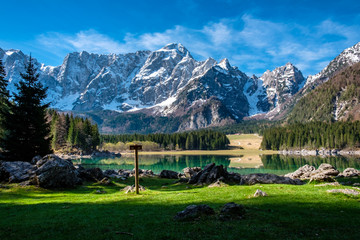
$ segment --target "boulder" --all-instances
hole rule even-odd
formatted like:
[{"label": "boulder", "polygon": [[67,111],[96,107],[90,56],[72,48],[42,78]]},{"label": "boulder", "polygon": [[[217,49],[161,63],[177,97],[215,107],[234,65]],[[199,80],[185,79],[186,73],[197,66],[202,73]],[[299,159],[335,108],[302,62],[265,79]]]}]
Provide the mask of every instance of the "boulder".
[{"label": "boulder", "polygon": [[229,172],[227,176],[227,182],[230,182],[238,184],[241,182],[241,175],[239,173]]},{"label": "boulder", "polygon": [[194,168],[186,167],[188,168],[184,168],[183,170],[185,177],[190,179],[192,177],[202,170],[200,167],[192,167]]},{"label": "boulder", "polygon": [[243,218],[243,217],[245,213],[245,207],[242,205],[237,204],[233,202],[232,202],[225,204],[222,208],[220,212],[220,219],[225,220],[239,219]]},{"label": "boulder", "polygon": [[341,173],[337,176],[340,177],[355,177],[360,176],[360,171],[356,169],[352,168],[348,168],[346,169]]},{"label": "boulder", "polygon": [[300,185],[304,184],[301,180],[297,179],[292,179],[288,177],[284,177],[273,174],[269,174],[258,173],[254,174],[242,175],[240,183],[242,185],[253,185],[258,183],[263,184],[285,184]]},{"label": "boulder", "polygon": [[332,181],[333,179],[333,177],[337,176],[339,173],[340,172],[331,165],[326,163],[322,163],[317,170],[313,171],[310,175],[310,181],[316,180],[317,181]]},{"label": "boulder", "polygon": [[93,178],[82,165],[78,164],[80,165],[75,165],[76,172],[78,177],[84,181],[95,181],[97,180]]},{"label": "boulder", "polygon": [[132,171],[128,170],[121,169],[119,170],[118,171],[119,176],[120,174],[120,178],[128,178],[130,176],[131,172]]},{"label": "boulder", "polygon": [[101,181],[105,176],[103,172],[100,168],[90,168],[85,170],[88,176],[91,176],[86,180],[95,181]]},{"label": "boulder", "polygon": [[307,164],[294,171],[296,172],[290,173],[285,175],[285,177],[288,177],[292,179],[306,179],[310,177],[311,173],[315,171],[317,169],[313,166],[311,166]]},{"label": "boulder", "polygon": [[205,205],[190,205],[186,207],[183,211],[179,212],[174,216],[174,220],[179,221],[194,220],[202,216],[212,215],[216,213],[215,212],[212,208],[207,205],[203,204]]},{"label": "boulder", "polygon": [[254,192],[254,197],[265,197],[269,195],[265,192],[258,189],[257,189],[255,193]]},{"label": "boulder", "polygon": [[40,187],[52,189],[50,188],[60,188],[73,187],[78,184],[81,183],[81,179],[78,178],[76,169],[75,168],[70,160],[64,160],[54,155],[48,155],[41,159],[41,165],[36,171],[36,176],[35,178],[37,183]]},{"label": "boulder", "polygon": [[166,170],[162,170],[160,173],[160,178],[175,179],[179,179],[179,173],[175,172],[176,171]]},{"label": "boulder", "polygon": [[210,184],[215,182],[220,178],[227,179],[228,177],[228,173],[223,167],[223,165],[220,165],[216,166],[215,163],[211,163],[206,166],[205,166],[203,170],[192,176],[189,181],[189,184],[200,184],[198,185],[206,184]]},{"label": "boulder", "polygon": [[225,187],[229,185],[223,182],[223,178],[219,178],[218,180],[208,186],[209,188],[216,187]]},{"label": "boulder", "polygon": [[36,165],[37,162],[43,158],[39,155],[38,155],[34,157],[33,157],[30,163],[33,165]]},{"label": "boulder", "polygon": [[36,166],[35,166],[28,162],[18,161],[10,162],[0,161],[0,182],[2,181],[12,183],[18,183],[29,180],[30,179],[34,177],[35,175]]}]

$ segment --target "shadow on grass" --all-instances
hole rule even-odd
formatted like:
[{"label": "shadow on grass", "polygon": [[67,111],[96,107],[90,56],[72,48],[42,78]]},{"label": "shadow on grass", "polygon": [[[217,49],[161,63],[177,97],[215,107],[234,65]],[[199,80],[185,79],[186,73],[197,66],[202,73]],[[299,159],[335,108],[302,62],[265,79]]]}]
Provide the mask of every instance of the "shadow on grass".
[{"label": "shadow on grass", "polygon": [[[360,235],[358,229],[358,223],[360,212],[359,208],[347,206],[340,206],[336,203],[328,203],[324,206],[310,202],[303,204],[288,202],[277,203],[269,198],[266,202],[248,199],[244,202],[247,209],[246,217],[242,220],[220,221],[217,217],[222,205],[229,201],[222,199],[216,202],[197,200],[190,201],[186,203],[178,203],[166,202],[162,204],[146,201],[142,197],[130,199],[132,201],[115,201],[106,204],[100,203],[41,203],[33,205],[0,204],[0,239],[125,239],[259,239],[358,239]],[[208,204],[216,210],[216,215],[202,218],[192,222],[176,222],[171,219],[179,211],[183,210],[188,204]]]}]

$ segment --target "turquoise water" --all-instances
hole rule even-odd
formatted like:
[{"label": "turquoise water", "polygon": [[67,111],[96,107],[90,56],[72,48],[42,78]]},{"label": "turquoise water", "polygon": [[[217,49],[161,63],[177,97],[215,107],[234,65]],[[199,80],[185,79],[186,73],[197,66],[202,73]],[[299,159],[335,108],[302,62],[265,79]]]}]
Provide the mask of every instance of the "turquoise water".
[{"label": "turquoise water", "polygon": [[[155,173],[159,173],[165,169],[180,172],[187,167],[203,167],[210,163],[214,163],[218,165],[222,164],[228,171],[242,174],[257,173],[272,173],[281,175],[294,171],[303,165],[308,164],[317,167],[322,163],[329,163],[341,171],[349,167],[360,169],[360,158],[330,157],[323,158],[321,157],[299,157],[301,156],[291,157],[277,154],[275,155],[262,155],[259,160],[253,164],[255,166],[249,166],[249,164],[243,166],[239,163],[234,164],[234,159],[243,157],[225,156],[201,155],[190,156],[178,155],[157,155],[139,156],[139,168],[152,170]],[[104,170],[109,169],[134,169],[134,157],[121,157],[119,158],[99,158],[74,160],[74,164],[81,164],[86,168],[98,167]]]}]

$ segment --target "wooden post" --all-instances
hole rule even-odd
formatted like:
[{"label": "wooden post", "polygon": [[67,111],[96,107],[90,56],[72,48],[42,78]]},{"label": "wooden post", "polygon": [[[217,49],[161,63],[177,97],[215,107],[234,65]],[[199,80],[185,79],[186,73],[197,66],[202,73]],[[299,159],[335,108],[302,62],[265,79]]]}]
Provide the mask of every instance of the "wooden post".
[{"label": "wooden post", "polygon": [[139,194],[139,174],[138,157],[138,150],[140,150],[142,149],[142,145],[131,145],[130,148],[130,150],[135,150],[135,156],[134,160],[135,170],[135,184],[136,194]]}]

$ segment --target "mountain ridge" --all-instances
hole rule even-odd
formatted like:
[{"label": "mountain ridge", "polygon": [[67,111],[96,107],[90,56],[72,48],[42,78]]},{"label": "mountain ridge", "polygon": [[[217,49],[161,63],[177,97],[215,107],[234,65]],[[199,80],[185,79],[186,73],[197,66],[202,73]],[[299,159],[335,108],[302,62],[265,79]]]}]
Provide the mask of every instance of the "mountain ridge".
[{"label": "mountain ridge", "polygon": [[[171,43],[156,51],[138,51],[134,53],[120,54],[96,54],[83,51],[70,53],[65,57],[62,66],[47,66],[34,61],[39,70],[40,80],[48,89],[48,100],[52,102],[52,107],[64,111],[74,111],[81,113],[97,112],[107,110],[115,111],[119,114],[144,114],[148,117],[164,117],[170,119],[177,119],[178,125],[177,131],[189,130],[212,126],[219,126],[240,121],[244,118],[276,119],[283,118],[301,97],[324,82],[324,73],[340,71],[335,69],[350,65],[359,60],[360,52],[359,43],[345,50],[330,63],[332,71],[323,71],[318,74],[305,79],[300,70],[290,63],[272,70],[267,70],[260,78],[254,75],[250,77],[234,66],[225,58],[218,62],[211,58],[201,61],[195,60],[187,49],[181,43]],[[19,50],[4,50],[0,48],[0,57],[4,63],[10,90],[15,91],[14,84],[20,80],[20,74],[28,57]]]}]

